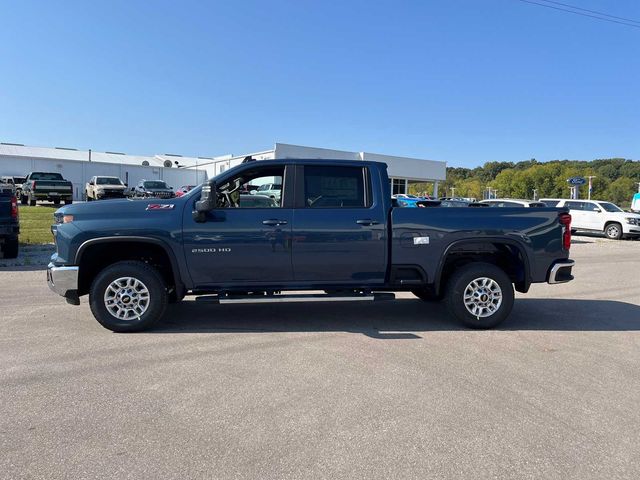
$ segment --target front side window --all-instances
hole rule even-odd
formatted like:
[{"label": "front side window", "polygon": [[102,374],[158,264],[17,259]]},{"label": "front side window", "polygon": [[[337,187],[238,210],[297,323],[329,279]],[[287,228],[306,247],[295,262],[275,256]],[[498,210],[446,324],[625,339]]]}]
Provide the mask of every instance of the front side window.
[{"label": "front side window", "polygon": [[559,201],[555,200],[544,200],[544,205],[548,206],[549,207],[555,207],[558,205]]},{"label": "front side window", "polygon": [[359,208],[366,207],[364,173],[363,169],[359,167],[311,166],[304,166],[304,192],[305,206],[309,208]]},{"label": "front side window", "polygon": [[[246,170],[218,185],[217,190],[218,199],[217,204],[218,208],[277,208],[282,206],[282,188],[284,176],[284,166],[265,167]],[[276,186],[280,188],[271,188]]]},{"label": "front side window", "polygon": [[624,212],[621,208],[616,205],[609,202],[600,202],[599,204],[605,211],[610,212]]}]

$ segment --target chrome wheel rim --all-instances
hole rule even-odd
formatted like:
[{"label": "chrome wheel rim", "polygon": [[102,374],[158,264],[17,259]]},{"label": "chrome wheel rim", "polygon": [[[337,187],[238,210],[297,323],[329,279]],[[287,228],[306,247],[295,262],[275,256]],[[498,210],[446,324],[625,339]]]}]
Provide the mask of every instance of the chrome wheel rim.
[{"label": "chrome wheel rim", "polygon": [[136,278],[130,277],[120,277],[109,284],[104,293],[104,304],[108,312],[114,317],[120,320],[134,320],[138,319],[147,311],[150,300],[150,294],[145,284]]},{"label": "chrome wheel rim", "polygon": [[612,225],[607,228],[607,234],[611,237],[617,237],[619,233],[618,227],[614,225]]},{"label": "chrome wheel rim", "polygon": [[478,318],[483,318],[488,317],[497,312],[501,305],[503,297],[501,288],[495,280],[487,277],[481,277],[471,281],[466,287],[464,291],[463,301],[466,308],[469,313]]}]

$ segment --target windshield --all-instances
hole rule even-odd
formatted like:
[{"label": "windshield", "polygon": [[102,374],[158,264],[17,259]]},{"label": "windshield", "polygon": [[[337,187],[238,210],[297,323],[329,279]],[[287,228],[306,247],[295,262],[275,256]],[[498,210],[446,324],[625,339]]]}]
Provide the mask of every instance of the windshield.
[{"label": "windshield", "polygon": [[98,177],[96,181],[97,185],[122,185],[122,183],[119,178],[111,177]]},{"label": "windshield", "polygon": [[145,181],[143,184],[144,188],[167,189],[168,188],[165,182],[161,181]]},{"label": "windshield", "polygon": [[599,204],[605,211],[610,212],[623,212],[623,210],[619,207],[614,204],[607,202],[600,202]]},{"label": "windshield", "polygon": [[33,180],[64,180],[61,174],[57,173],[51,173],[35,172],[31,174],[30,179]]}]

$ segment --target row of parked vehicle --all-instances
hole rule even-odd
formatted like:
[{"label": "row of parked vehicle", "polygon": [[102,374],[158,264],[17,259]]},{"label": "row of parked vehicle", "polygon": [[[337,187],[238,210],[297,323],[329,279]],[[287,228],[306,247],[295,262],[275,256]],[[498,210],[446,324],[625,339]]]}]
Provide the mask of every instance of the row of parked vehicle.
[{"label": "row of parked vehicle", "polygon": [[[6,190],[10,189],[21,204],[34,206],[39,201],[49,201],[58,206],[61,202],[68,204],[73,203],[73,183],[63,178],[60,173],[52,172],[31,172],[26,177],[16,176],[0,176],[0,184]],[[180,197],[192,189],[196,185],[184,185],[175,191],[162,180],[141,180],[135,187],[131,188],[117,176],[93,176],[85,186],[86,201],[92,201],[113,198],[142,197],[167,198]]]},{"label": "row of parked vehicle", "polygon": [[[640,214],[630,211],[626,211],[611,202],[592,200],[545,198],[536,201],[524,199],[490,199],[477,202],[473,199],[444,197],[437,200],[403,194],[393,196],[398,206],[423,208],[436,207],[494,207],[517,208],[564,207],[568,207],[572,218],[572,233],[579,231],[604,233],[607,238],[618,240],[624,238],[640,237]],[[638,202],[640,207],[640,194],[638,194]]]}]

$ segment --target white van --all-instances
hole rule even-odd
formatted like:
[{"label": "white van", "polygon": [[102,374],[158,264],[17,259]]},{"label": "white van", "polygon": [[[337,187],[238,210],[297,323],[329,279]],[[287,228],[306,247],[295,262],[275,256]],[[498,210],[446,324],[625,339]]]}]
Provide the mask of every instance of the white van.
[{"label": "white van", "polygon": [[549,199],[539,199],[550,207],[568,207],[572,217],[571,226],[572,230],[578,230],[596,232],[603,232],[608,238],[617,240],[622,238],[623,236],[630,237],[640,236],[640,214],[626,212],[616,205],[610,202],[591,200]]}]

